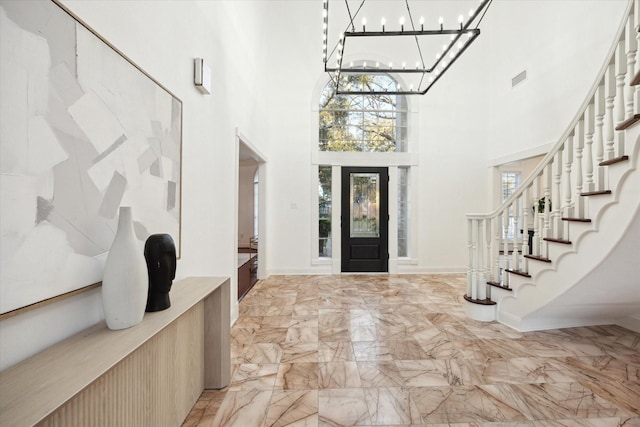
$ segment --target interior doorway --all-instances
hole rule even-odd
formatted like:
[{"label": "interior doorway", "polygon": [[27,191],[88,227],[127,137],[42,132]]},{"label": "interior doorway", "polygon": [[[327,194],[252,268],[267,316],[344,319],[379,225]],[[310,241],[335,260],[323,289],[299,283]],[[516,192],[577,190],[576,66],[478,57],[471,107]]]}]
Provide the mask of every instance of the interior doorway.
[{"label": "interior doorway", "polygon": [[341,181],[341,272],[388,272],[389,251],[388,246],[388,183],[389,179],[387,167],[343,167]]},{"label": "interior doorway", "polygon": [[241,134],[237,132],[237,172],[236,223],[237,281],[237,301],[241,300],[250,290],[258,279],[266,278],[265,255],[265,199],[264,195],[266,163],[264,156]]}]

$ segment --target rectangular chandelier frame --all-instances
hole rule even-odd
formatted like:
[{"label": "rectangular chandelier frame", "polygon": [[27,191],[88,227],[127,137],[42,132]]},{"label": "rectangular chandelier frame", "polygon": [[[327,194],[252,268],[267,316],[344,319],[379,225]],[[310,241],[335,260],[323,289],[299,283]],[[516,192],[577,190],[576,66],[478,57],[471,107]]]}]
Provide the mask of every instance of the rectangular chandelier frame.
[{"label": "rectangular chandelier frame", "polygon": [[[480,34],[479,24],[492,0],[482,0],[477,8],[465,22],[461,14],[459,21],[460,27],[456,29],[444,29],[442,19],[440,19],[440,28],[435,30],[425,30],[424,25],[421,21],[419,30],[413,29],[405,31],[402,23],[400,31],[385,31],[384,22],[382,26],[382,31],[367,31],[363,22],[362,31],[357,31],[353,22],[357,15],[351,16],[348,26],[351,30],[344,31],[331,54],[336,53],[337,59],[336,66],[332,67],[328,66],[327,39],[329,0],[323,0],[324,15],[323,36],[323,55],[324,69],[329,75],[336,88],[336,95],[374,95],[378,94],[393,95],[425,95],[431,88],[458,59],[475,40]],[[411,69],[405,66],[398,68],[378,64],[371,66],[367,65],[354,67],[343,66],[344,53],[348,40],[355,39],[389,37],[414,37],[421,59],[423,58],[418,39],[422,37],[448,35],[452,36],[450,41],[429,68],[422,61],[422,65]],[[399,88],[393,91],[359,90],[341,89],[341,77],[345,74],[377,75],[390,73],[421,75],[420,81],[416,90],[412,88],[408,90]],[[408,0],[405,0],[409,12],[410,22],[413,27]],[[420,89],[425,79],[426,87]],[[362,0],[359,11],[366,0]],[[472,27],[478,17],[477,23]]]}]

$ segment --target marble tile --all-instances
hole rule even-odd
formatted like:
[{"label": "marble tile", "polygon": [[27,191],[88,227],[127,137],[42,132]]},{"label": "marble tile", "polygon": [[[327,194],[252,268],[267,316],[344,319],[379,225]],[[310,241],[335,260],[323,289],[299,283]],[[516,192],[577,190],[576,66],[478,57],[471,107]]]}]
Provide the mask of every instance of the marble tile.
[{"label": "marble tile", "polygon": [[527,421],[527,417],[517,405],[513,403],[513,394],[508,385],[492,385],[488,386],[475,386],[414,388],[410,389],[410,396],[411,404],[415,406],[420,418],[420,423],[424,424],[437,423],[470,423]]},{"label": "marble tile", "polygon": [[570,426],[604,427],[619,425],[640,427],[640,335],[615,325],[593,326],[521,333],[495,322],[477,322],[466,317],[465,303],[461,296],[466,288],[466,275],[338,275],[334,276],[275,276],[259,281],[239,305],[240,316],[231,329],[232,384],[224,390],[204,392],[184,422],[183,426],[343,426],[445,426],[463,427]]},{"label": "marble tile", "polygon": [[265,427],[314,427],[318,426],[318,390],[298,390],[290,391],[284,390],[282,391],[274,391],[270,401],[266,416]]},{"label": "marble tile", "polygon": [[258,364],[275,364],[280,363],[283,351],[279,343],[256,343],[247,346],[241,358],[237,359],[243,359],[241,363]]},{"label": "marble tile", "polygon": [[455,386],[467,384],[469,383],[468,375],[463,374],[460,364],[454,360],[403,360],[394,362],[407,387],[426,387],[454,385]]},{"label": "marble tile", "polygon": [[332,342],[337,341],[349,341],[351,338],[351,333],[349,327],[342,327],[326,328],[318,327],[318,341],[328,341]]},{"label": "marble tile", "polygon": [[277,378],[275,382],[275,389],[296,390],[305,390],[318,389],[318,363],[306,363],[285,363],[281,364],[277,373]]},{"label": "marble tile", "polygon": [[504,383],[523,384],[555,382],[577,382],[576,376],[566,365],[559,361],[549,358],[515,358],[505,359],[500,358],[496,359],[469,359],[459,362],[469,368],[468,374],[472,381],[468,384],[499,384]]},{"label": "marble tile", "polygon": [[371,420],[366,400],[363,389],[358,388],[356,389],[340,389],[318,390],[318,403],[319,425],[324,426],[346,426],[371,425]]},{"label": "marble tile", "polygon": [[[610,401],[603,398],[594,392],[593,387],[605,391],[602,387],[594,383],[589,388],[578,382],[570,383],[514,384],[509,385],[517,397],[514,401],[519,399],[522,403],[520,407],[530,420],[575,418],[600,418],[633,415]],[[629,391],[617,389],[615,393],[622,392]],[[607,393],[614,392],[610,389]]]},{"label": "marble tile", "polygon": [[278,315],[274,316],[267,316],[263,317],[263,319],[261,323],[261,327],[286,328],[290,327],[292,316],[288,315]]},{"label": "marble tile", "polygon": [[319,362],[319,343],[315,342],[306,343],[305,341],[301,343],[287,343],[282,345],[283,352],[282,354],[281,363],[290,363],[313,362]]},{"label": "marble tile", "polygon": [[289,327],[286,337],[285,342],[290,343],[311,343],[318,342],[318,327]]},{"label": "marble tile", "polygon": [[273,389],[279,366],[278,364],[240,364],[233,377],[229,386],[229,391],[250,390],[254,389],[259,390],[269,390]]},{"label": "marble tile", "polygon": [[362,386],[360,379],[357,363],[352,361],[353,362],[336,362],[318,363],[318,385],[320,389],[347,388],[357,388]]},{"label": "marble tile", "polygon": [[396,387],[394,388],[368,388],[364,389],[364,393],[371,419],[371,423],[378,426],[383,425],[392,425],[411,424],[419,415],[418,411],[410,404],[409,391],[406,389]]},{"label": "marble tile", "polygon": [[318,361],[323,362],[356,361],[351,341],[350,342],[320,342],[318,345]]},{"label": "marble tile", "polygon": [[228,391],[224,400],[217,411],[211,425],[218,427],[246,427],[250,426],[263,427],[268,406],[271,399],[272,391],[258,390],[247,390],[245,391]]},{"label": "marble tile", "polygon": [[371,362],[357,362],[358,370],[362,386],[367,388],[372,387],[401,387],[405,385],[405,382],[394,362],[375,361]]},{"label": "marble tile", "polygon": [[289,327],[298,328],[318,328],[318,315],[295,315],[291,317]]},{"label": "marble tile", "polygon": [[640,382],[634,381],[614,382],[616,381],[593,381],[580,383],[600,397],[622,409],[622,414],[627,415],[636,416],[640,415]]},{"label": "marble tile", "polygon": [[387,340],[388,346],[393,359],[396,360],[420,360],[429,358],[428,354],[416,340]]},{"label": "marble tile", "polygon": [[281,343],[285,341],[288,332],[288,328],[262,327],[256,331],[253,342],[256,343]]},{"label": "marble tile", "polygon": [[392,361],[393,359],[390,348],[385,342],[371,341],[366,341],[362,342],[354,342],[352,343],[355,360],[360,361]]}]

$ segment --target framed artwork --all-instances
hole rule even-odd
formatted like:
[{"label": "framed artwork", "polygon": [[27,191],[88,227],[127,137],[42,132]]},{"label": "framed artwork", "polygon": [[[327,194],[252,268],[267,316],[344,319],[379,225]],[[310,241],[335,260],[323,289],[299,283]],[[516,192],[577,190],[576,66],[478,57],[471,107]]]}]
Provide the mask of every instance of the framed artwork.
[{"label": "framed artwork", "polygon": [[180,255],[182,102],[107,42],[56,3],[49,0],[20,1],[0,0],[0,173],[0,315],[101,282],[104,263],[115,234],[119,206],[132,206],[136,237],[143,243],[150,234],[167,233],[173,236]]}]

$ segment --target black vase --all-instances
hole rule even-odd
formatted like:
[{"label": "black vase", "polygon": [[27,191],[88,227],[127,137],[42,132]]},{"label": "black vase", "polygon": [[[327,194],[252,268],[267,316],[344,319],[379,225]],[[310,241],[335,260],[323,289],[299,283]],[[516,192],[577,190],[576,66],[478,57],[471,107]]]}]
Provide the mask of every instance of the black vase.
[{"label": "black vase", "polygon": [[145,312],[152,312],[164,310],[171,306],[170,302],[169,293],[176,270],[176,253],[174,241],[170,235],[166,234],[153,234],[147,239],[145,245],[144,254],[146,261],[149,279],[148,295]]}]

